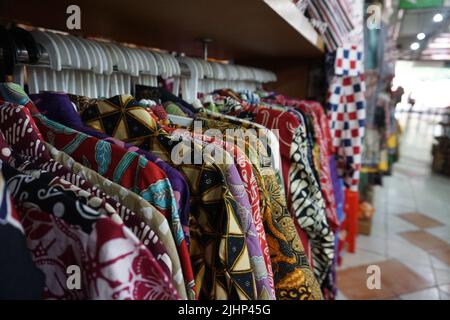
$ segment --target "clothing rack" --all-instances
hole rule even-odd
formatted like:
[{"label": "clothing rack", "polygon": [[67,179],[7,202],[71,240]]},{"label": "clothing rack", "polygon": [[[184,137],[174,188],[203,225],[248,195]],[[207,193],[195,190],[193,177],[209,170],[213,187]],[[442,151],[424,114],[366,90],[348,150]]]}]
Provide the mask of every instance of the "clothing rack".
[{"label": "clothing rack", "polygon": [[[276,82],[280,73],[297,97],[305,84],[304,78],[313,58],[323,59],[323,43],[306,18],[290,0],[238,0],[221,13],[213,7],[222,3],[215,0],[171,1],[170,11],[165,7],[169,1],[130,1],[126,6],[116,1],[78,1],[83,13],[83,36],[51,30],[65,30],[54,15],[40,21],[40,10],[51,5],[45,0],[35,7],[18,0],[3,10],[0,2],[0,18],[49,29],[26,28],[39,50],[10,46],[0,54],[0,61],[11,61],[15,72],[29,84],[48,77],[57,85],[67,82],[89,90],[73,94],[69,89],[33,88],[27,96],[21,83],[0,83],[0,97],[2,101],[2,132],[6,138],[5,145],[18,145],[1,153],[0,157],[14,156],[2,173],[12,191],[13,179],[21,174],[15,167],[22,158],[31,159],[21,168],[24,176],[43,173],[35,180],[26,181],[19,187],[33,195],[50,186],[46,179],[61,176],[85,193],[62,199],[58,195],[47,201],[35,200],[47,218],[66,220],[83,215],[72,202],[83,197],[94,197],[100,208],[90,208],[102,213],[98,233],[127,234],[126,243],[141,242],[138,258],[149,263],[143,268],[148,285],[141,290],[131,277],[118,278],[136,265],[133,260],[111,264],[111,283],[128,284],[130,294],[116,292],[116,288],[106,288],[101,292],[82,292],[73,299],[189,299],[216,300],[333,299],[335,287],[337,207],[334,202],[332,153],[329,128],[322,105],[261,89],[261,85]],[[189,150],[203,154],[202,163],[179,162],[174,151],[179,150],[190,159]],[[49,298],[57,288],[52,265],[44,286],[50,288],[43,298]],[[165,86],[140,84],[139,77],[145,74]],[[84,219],[75,225],[87,226],[80,237],[93,234],[89,227],[92,223]],[[120,246],[111,246],[105,253],[123,257]],[[76,264],[90,276],[91,269],[79,258]],[[195,51],[195,39],[203,39],[203,53]],[[61,218],[61,200],[68,200],[67,214]],[[51,259],[67,259],[57,254],[53,246],[48,254]],[[97,56],[97,62],[81,67],[81,52],[90,63]],[[206,130],[198,135],[193,121],[201,122]],[[129,83],[127,87],[116,86],[110,91],[112,81]],[[59,2],[52,7],[55,12],[65,13]],[[228,129],[244,133],[241,138],[230,135]],[[220,141],[211,131],[232,139]],[[100,14],[105,5],[114,16]],[[62,180],[52,180],[56,187],[66,186]],[[73,292],[62,287],[61,293],[71,296]],[[17,128],[25,134],[13,139]],[[177,128],[185,135],[179,142]],[[227,156],[223,164],[216,156]],[[24,208],[20,208],[19,216],[24,218]],[[68,237],[61,235],[52,244]],[[74,262],[63,260],[63,267]],[[21,204],[16,192],[13,199]],[[61,280],[67,276],[62,268]],[[75,255],[83,250],[74,248]],[[23,237],[29,237],[29,227]]]}]

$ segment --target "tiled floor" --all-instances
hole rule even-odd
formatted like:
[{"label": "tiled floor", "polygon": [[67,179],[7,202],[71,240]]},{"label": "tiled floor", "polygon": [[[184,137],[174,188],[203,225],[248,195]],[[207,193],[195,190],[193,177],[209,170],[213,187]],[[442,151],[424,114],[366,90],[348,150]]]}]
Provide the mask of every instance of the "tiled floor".
[{"label": "tiled floor", "polygon": [[[405,117],[401,121],[405,132],[402,140],[400,161],[395,166],[392,176],[384,178],[384,186],[376,188],[374,204],[376,208],[370,236],[359,236],[357,242],[357,252],[353,254],[345,254],[338,275],[339,299],[406,299],[410,300],[431,299],[450,299],[450,179],[432,174],[430,168],[432,139],[435,126],[430,119],[425,118]],[[381,276],[381,290],[368,290],[367,285],[367,268],[370,264],[380,266]]]}]

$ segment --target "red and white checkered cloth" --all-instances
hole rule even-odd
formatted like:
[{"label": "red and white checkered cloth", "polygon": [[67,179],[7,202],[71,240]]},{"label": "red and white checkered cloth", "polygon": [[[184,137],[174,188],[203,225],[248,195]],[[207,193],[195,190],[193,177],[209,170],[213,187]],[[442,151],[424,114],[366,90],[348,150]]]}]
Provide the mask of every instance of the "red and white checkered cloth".
[{"label": "red and white checkered cloth", "polygon": [[359,45],[346,44],[338,48],[336,52],[335,69],[335,75],[342,76],[351,76],[355,77],[364,72],[363,47]]},{"label": "red and white checkered cloth", "polygon": [[357,191],[359,182],[362,159],[362,150],[365,127],[366,110],[365,109],[366,102],[365,97],[365,83],[363,74],[355,77],[342,77],[336,76],[330,85],[328,95],[328,102],[331,132],[332,138],[332,143],[336,150],[338,158],[338,167],[339,173],[344,179],[345,184],[351,191]]}]

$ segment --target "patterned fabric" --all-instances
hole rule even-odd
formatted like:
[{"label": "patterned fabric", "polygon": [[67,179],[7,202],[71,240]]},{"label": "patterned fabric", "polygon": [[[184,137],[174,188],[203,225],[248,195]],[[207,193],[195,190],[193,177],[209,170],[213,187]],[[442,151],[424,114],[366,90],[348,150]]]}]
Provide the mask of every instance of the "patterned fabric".
[{"label": "patterned fabric", "polygon": [[[181,226],[171,194],[170,186],[164,178],[162,171],[152,163],[135,153],[128,152],[118,147],[63,126],[40,115],[36,115],[35,119],[46,140],[58,149],[67,153],[87,167],[97,171],[102,175],[140,195],[152,204],[168,218],[172,218],[171,223],[172,232],[177,246],[187,290],[191,295],[195,292],[190,259]],[[95,150],[95,154],[85,152],[87,150]]]},{"label": "patterned fabric", "polygon": [[91,100],[85,97],[72,95],[60,94],[52,92],[44,92],[44,93],[33,95],[31,97],[41,113],[45,114],[48,118],[76,130],[119,146],[129,151],[135,152],[143,156],[148,160],[155,163],[159,168],[163,170],[170,182],[174,195],[186,242],[189,244],[189,187],[181,174],[164,162],[152,154],[134,146],[113,138],[103,133],[86,126],[83,124],[80,116],[73,107],[74,103],[79,110],[83,110],[89,104]]},{"label": "patterned fabric", "polygon": [[[47,153],[42,141],[40,132],[37,128],[33,120],[39,123],[41,131],[45,130],[46,139],[54,143],[59,143],[58,148],[71,153],[77,157],[84,164],[88,166],[94,165],[96,170],[113,179],[129,189],[138,191],[142,190],[141,194],[153,200],[155,204],[170,210],[166,205],[166,199],[162,195],[166,194],[164,174],[150,162],[136,154],[130,153],[116,146],[85,135],[52,121],[37,113],[32,103],[27,105],[36,114],[32,119],[28,108],[21,108],[17,114],[22,116],[23,124],[31,125],[32,128],[20,131],[23,135],[29,131],[38,135],[36,139],[23,139],[14,145],[26,150],[33,150],[35,159],[46,161],[51,158]],[[176,240],[182,240],[176,244],[182,261],[183,273],[182,277],[185,281],[190,297],[194,297],[194,284],[189,254],[185,243],[182,238],[183,234],[176,219],[172,225],[178,233],[174,235]],[[15,134],[12,129],[4,134],[11,139],[16,139]],[[7,114],[2,107],[0,114],[4,119]],[[95,150],[95,152],[86,152],[86,150]],[[2,84],[5,89],[9,84]],[[8,111],[10,118],[13,111]],[[183,290],[179,290],[183,297]],[[22,90],[22,96],[26,96]],[[9,96],[1,98],[12,98]],[[14,100],[19,100],[14,96]]]},{"label": "patterned fabric", "polygon": [[160,105],[155,105],[150,107],[153,112],[158,118],[160,120],[166,120],[168,119],[168,115],[164,108]]},{"label": "patterned fabric", "polygon": [[292,142],[291,151],[292,165],[290,170],[291,192],[293,212],[301,227],[308,235],[312,249],[312,255],[314,267],[314,272],[319,282],[323,287],[328,285],[325,281],[330,270],[334,256],[334,235],[327,222],[325,210],[325,205],[319,185],[315,179],[307,160],[307,149],[305,133],[303,127],[299,126],[296,131]]},{"label": "patterned fabric", "polygon": [[365,98],[364,93],[365,89],[364,76],[356,77],[335,77],[329,88],[328,104],[330,112],[330,123],[333,147],[337,149],[339,175],[344,178],[345,185],[353,191],[357,191],[359,181],[362,158],[362,149],[365,125]]},{"label": "patterned fabric", "polygon": [[[280,150],[282,161],[282,172],[284,179],[284,187],[287,198],[288,207],[293,217],[297,216],[292,206],[290,187],[291,187],[291,182],[289,176],[289,172],[291,164],[291,159],[290,155],[292,139],[295,130],[300,124],[298,118],[288,110],[280,110],[264,107],[257,107],[251,115],[254,121],[272,130],[276,130],[280,143]],[[300,228],[297,228],[307,253],[310,253],[310,245],[306,232]],[[307,256],[311,259],[310,263],[312,264],[311,254]]]},{"label": "patterned fabric", "polygon": [[220,112],[228,114],[237,112],[243,109],[243,107],[240,101],[239,97],[224,96],[220,95],[215,95],[214,98],[214,102],[215,106]]},{"label": "patterned fabric", "polygon": [[335,71],[335,75],[342,76],[357,76],[364,73],[363,49],[362,46],[345,44],[340,47],[336,50]]},{"label": "patterned fabric", "polygon": [[[237,201],[239,217],[239,221],[244,230],[251,260],[250,260],[256,280],[257,290],[257,299],[262,300],[275,300],[275,295],[273,281],[268,275],[268,265],[263,256],[263,251],[268,252],[267,243],[264,248],[261,245],[259,232],[263,233],[261,236],[264,244],[265,242],[265,236],[263,227],[261,223],[258,225],[259,231],[257,231],[255,220],[261,222],[259,209],[256,209],[255,216],[253,214],[254,205],[259,207],[259,203],[253,203],[251,207],[249,199],[255,197],[258,192],[256,181],[253,176],[253,181],[250,181],[252,172],[251,167],[249,163],[245,164],[246,160],[243,154],[233,146],[225,142],[221,143],[205,136],[198,137],[208,143],[212,143],[218,147],[214,149],[215,156],[220,159],[229,158],[223,163],[240,163],[240,165],[230,165],[225,177],[231,193]],[[244,184],[248,184],[249,189],[246,189]],[[235,162],[230,156],[234,154]],[[212,144],[207,146],[211,150]],[[240,178],[244,175],[244,181]],[[219,155],[223,152],[223,157]]]},{"label": "patterned fabric", "polygon": [[[333,190],[335,195],[337,214],[339,225],[342,225],[344,218],[344,210],[343,212],[344,204],[344,187],[342,179],[338,178],[337,173],[336,164],[334,156],[331,156],[329,161],[330,163],[330,173],[333,185]],[[340,249],[342,240],[340,236],[341,228],[338,228],[335,232],[335,257],[333,265],[332,274],[333,279],[332,280],[334,284],[336,284],[337,272],[337,266],[341,264]],[[337,289],[335,285],[328,294],[329,299],[335,299],[337,294]]]},{"label": "patterned fabric", "polygon": [[280,145],[280,150],[282,161],[282,168],[285,185],[285,189],[288,195],[288,205],[290,202],[289,192],[290,188],[289,181],[289,171],[291,162],[290,155],[290,151],[292,139],[295,130],[300,124],[296,117],[289,112],[260,107],[254,110],[255,118],[255,122],[256,122],[270,129],[278,130]]},{"label": "patterned fabric", "polygon": [[55,148],[47,143],[46,145],[55,160],[63,164],[64,166],[99,188],[103,193],[114,195],[115,198],[130,209],[132,213],[121,216],[125,224],[147,247],[154,255],[160,265],[167,275],[172,278],[172,282],[177,290],[182,291],[177,288],[185,290],[181,267],[175,243],[170,232],[170,228],[167,221],[162,214],[141,197],[121,186],[105,178],[89,168],[85,167],[63,152],[59,151]]},{"label": "patterned fabric", "polygon": [[[2,164],[2,171],[7,181],[9,189],[14,198],[23,193],[26,199],[15,198],[18,207],[24,208],[27,203],[37,206],[45,212],[48,212],[62,218],[70,224],[79,226],[85,233],[89,234],[92,230],[92,224],[94,220],[98,219],[101,215],[98,211],[92,208],[87,205],[77,197],[76,193],[66,188],[62,189],[60,184],[55,184],[58,186],[49,186],[48,182],[52,180],[47,173],[43,173],[43,179],[33,177],[33,176],[24,174],[7,164]],[[66,186],[66,181],[63,180],[64,186]]]},{"label": "patterned fabric", "polygon": [[[127,228],[100,214],[82,203],[68,196],[68,190],[48,186],[40,180],[30,176],[21,174],[10,166],[4,164],[1,169],[7,179],[8,187],[21,212],[29,249],[32,253],[34,262],[46,274],[46,288],[43,299],[106,299],[163,300],[177,299],[178,296],[169,279],[162,271],[151,254]],[[72,265],[80,266],[82,271],[86,273],[80,290],[72,290],[66,286],[67,268]]]},{"label": "patterned fabric", "polygon": [[[250,202],[252,219],[259,241],[261,249],[263,254],[266,267],[267,279],[271,289],[267,291],[270,293],[271,297],[275,297],[273,279],[273,275],[268,247],[265,235],[264,227],[262,221],[260,209],[260,203],[258,186],[250,161],[244,153],[249,147],[244,147],[244,151],[240,149],[241,146],[246,146],[245,141],[235,137],[226,136],[226,130],[231,127],[224,123],[198,118],[197,121],[202,121],[202,126],[205,133],[210,129],[220,129],[223,135],[225,134],[222,146],[234,157],[234,161],[240,177],[243,183],[242,188],[244,188]],[[202,136],[202,139],[212,143],[218,144],[218,142],[214,141],[214,137],[210,137]],[[228,141],[234,141],[236,144],[229,144]]]},{"label": "patterned fabric", "polygon": [[0,99],[19,105],[25,106],[31,113],[38,112],[33,103],[25,93],[23,89],[20,85],[10,82],[6,83],[0,83]]},{"label": "patterned fabric", "polygon": [[[287,210],[283,187],[274,171],[270,166],[260,169],[261,165],[258,154],[252,145],[246,141],[243,150],[249,158],[252,165],[252,173],[257,179],[260,203],[260,214],[263,219],[263,225],[269,250],[274,276],[277,299],[289,299],[293,300],[304,299],[322,299],[320,287],[310,267],[304,250],[294,226],[292,219]],[[223,115],[211,114],[203,115],[213,119],[202,119],[204,129],[217,128],[224,133],[227,128],[243,129],[247,127],[261,129],[258,125],[249,123],[244,119],[228,118]],[[259,148],[260,152],[264,154],[264,149]],[[242,145],[238,138],[237,145]],[[236,124],[243,122],[243,126]]]},{"label": "patterned fabric", "polygon": [[[26,170],[39,169],[51,172],[58,176],[63,177],[70,182],[94,195],[104,199],[117,210],[128,226],[135,230],[145,229],[145,225],[134,218],[134,213],[114,200],[79,176],[71,172],[58,163],[52,160],[48,151],[42,141],[39,137],[40,133],[37,129],[29,113],[27,108],[10,104],[5,104],[0,111],[0,122],[10,143],[15,145],[14,151],[20,152],[22,157],[28,156],[29,161],[20,163],[21,170]],[[173,238],[168,229],[168,225],[166,220],[156,209],[152,208],[142,212],[143,217],[146,214],[151,217],[153,229],[158,230],[160,234],[165,236],[165,244],[171,250],[173,242]],[[182,298],[186,299],[185,288],[182,273],[178,273],[180,265],[179,258],[176,251],[171,253],[171,260],[174,266],[173,271],[174,282]],[[21,129],[22,135],[13,135],[8,133],[15,131],[17,127],[17,123],[24,125]],[[162,259],[166,256],[160,254],[166,252],[156,248],[151,248],[156,250],[157,257]],[[109,194],[118,194],[131,193],[126,189]],[[4,162],[10,160],[2,155]],[[146,208],[151,205],[147,204],[141,208]],[[151,244],[155,245],[155,241],[152,240]],[[41,148],[34,148],[38,144]],[[138,200],[132,203],[140,203]],[[148,231],[143,230],[145,235]],[[84,172],[81,168],[80,172]]]},{"label": "patterned fabric", "polygon": [[[140,122],[153,126],[150,134],[137,137],[132,140],[140,142],[139,147],[150,150],[164,161],[171,164],[183,174],[190,187],[191,201],[191,213],[190,227],[192,239],[190,249],[198,295],[200,299],[248,299],[252,300],[256,296],[254,276],[252,270],[244,233],[239,224],[237,213],[238,207],[225,182],[225,168],[208,158],[201,164],[184,164],[174,164],[172,160],[172,151],[178,144],[154,122],[148,112],[139,112]],[[93,102],[87,106],[82,113],[87,125],[98,125],[102,117],[100,105]],[[197,143],[193,143],[194,153],[203,154],[203,147]],[[125,111],[129,109],[127,105],[136,106],[137,102],[133,99],[125,97],[126,101]],[[233,248],[232,252],[228,251],[224,248]],[[92,114],[92,119],[88,119],[88,114]],[[190,149],[192,143],[188,143]]]},{"label": "patterned fabric", "polygon": [[292,218],[289,213],[285,199],[273,170],[269,168],[264,168],[259,179],[259,184],[262,188],[265,195],[260,198],[265,199],[268,204],[263,205],[267,208],[264,215],[264,224],[271,254],[277,293],[277,298],[281,300],[321,300],[322,298],[320,287],[311,269],[302,244],[294,225]]},{"label": "patterned fabric", "polygon": [[[274,136],[269,133],[269,129],[257,123],[248,121],[247,120],[216,113],[206,113],[200,112],[195,119],[202,120],[204,125],[214,128],[220,129],[223,133],[227,129],[236,129],[238,137],[239,138],[245,141],[247,137],[256,143],[255,149],[256,149],[259,160],[251,160],[251,164],[259,163],[264,166],[271,166],[276,162],[271,160],[273,154],[272,149],[280,149],[278,144],[272,143],[273,139],[268,136]],[[243,135],[238,135],[240,129]],[[256,131],[257,135],[253,136]]]},{"label": "patterned fabric", "polygon": [[321,23],[325,23],[326,27],[324,30],[320,30],[328,51],[335,51],[343,42],[354,27],[344,0],[308,0],[309,4],[307,10],[312,19]]},{"label": "patterned fabric", "polygon": [[[14,145],[13,151],[7,146],[3,147],[4,152],[0,156],[3,161],[13,163],[15,167],[22,171],[31,170],[43,170],[53,172],[56,176],[63,177],[68,181],[72,181],[78,187],[90,193],[92,197],[98,197],[99,195],[95,194],[94,187],[82,179],[51,159],[43,141],[40,137],[40,133],[37,129],[34,122],[27,109],[21,106],[6,103],[1,106],[0,115],[0,121],[5,139],[5,144]],[[107,199],[103,196],[103,200],[100,199],[95,200],[97,209],[102,208],[102,213],[116,213],[116,207],[112,207],[106,203]],[[100,200],[101,203],[96,203]]]},{"label": "patterned fabric", "polygon": [[18,170],[25,174],[27,174],[44,182],[50,187],[58,187],[64,190],[68,190],[75,195],[77,199],[81,200],[84,204],[93,209],[102,215],[110,216],[116,215],[117,213],[113,206],[106,202],[106,200],[93,195],[89,192],[80,188],[66,180],[60,177],[56,176],[52,173],[38,170],[21,170],[20,166],[17,166]]},{"label": "patterned fabric", "polygon": [[329,225],[335,230],[339,224],[337,219],[336,206],[331,178],[329,159],[332,153],[331,134],[328,120],[320,103],[309,101],[298,101],[298,106],[301,110],[310,115],[314,129],[314,134],[315,138],[314,145],[317,146],[319,164],[317,166],[321,189],[326,205],[327,217]]}]

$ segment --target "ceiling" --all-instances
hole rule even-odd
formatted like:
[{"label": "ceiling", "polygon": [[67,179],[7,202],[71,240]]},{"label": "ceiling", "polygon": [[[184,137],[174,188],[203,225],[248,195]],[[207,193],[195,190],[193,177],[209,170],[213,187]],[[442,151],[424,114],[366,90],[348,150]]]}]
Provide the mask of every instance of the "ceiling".
[{"label": "ceiling", "polygon": [[[444,8],[422,9],[400,10],[399,15],[400,30],[397,42],[401,59],[422,60],[439,60],[450,61],[450,7],[442,7]],[[444,18],[442,22],[437,23],[433,21],[433,17],[438,13],[442,14]],[[410,45],[415,42],[419,43],[421,47],[417,50],[411,50]],[[424,33],[427,37],[421,41],[417,39],[418,33]]]},{"label": "ceiling", "polygon": [[[0,21],[7,23],[13,22],[69,32],[86,36],[93,36],[184,53],[189,56],[203,56],[203,46],[200,40],[206,38],[214,40],[208,45],[209,56],[219,59],[243,61],[260,59],[301,58],[322,57],[324,51],[313,41],[304,36],[308,25],[299,25],[299,18],[303,17],[290,0],[244,0],[232,0],[228,1],[218,0],[96,0],[39,0],[0,0]],[[77,4],[81,9],[81,31],[71,31],[66,28],[66,8],[71,4]],[[290,15],[281,15],[287,10]],[[313,35],[317,33],[309,26]],[[288,22],[294,19],[294,23]]]}]

